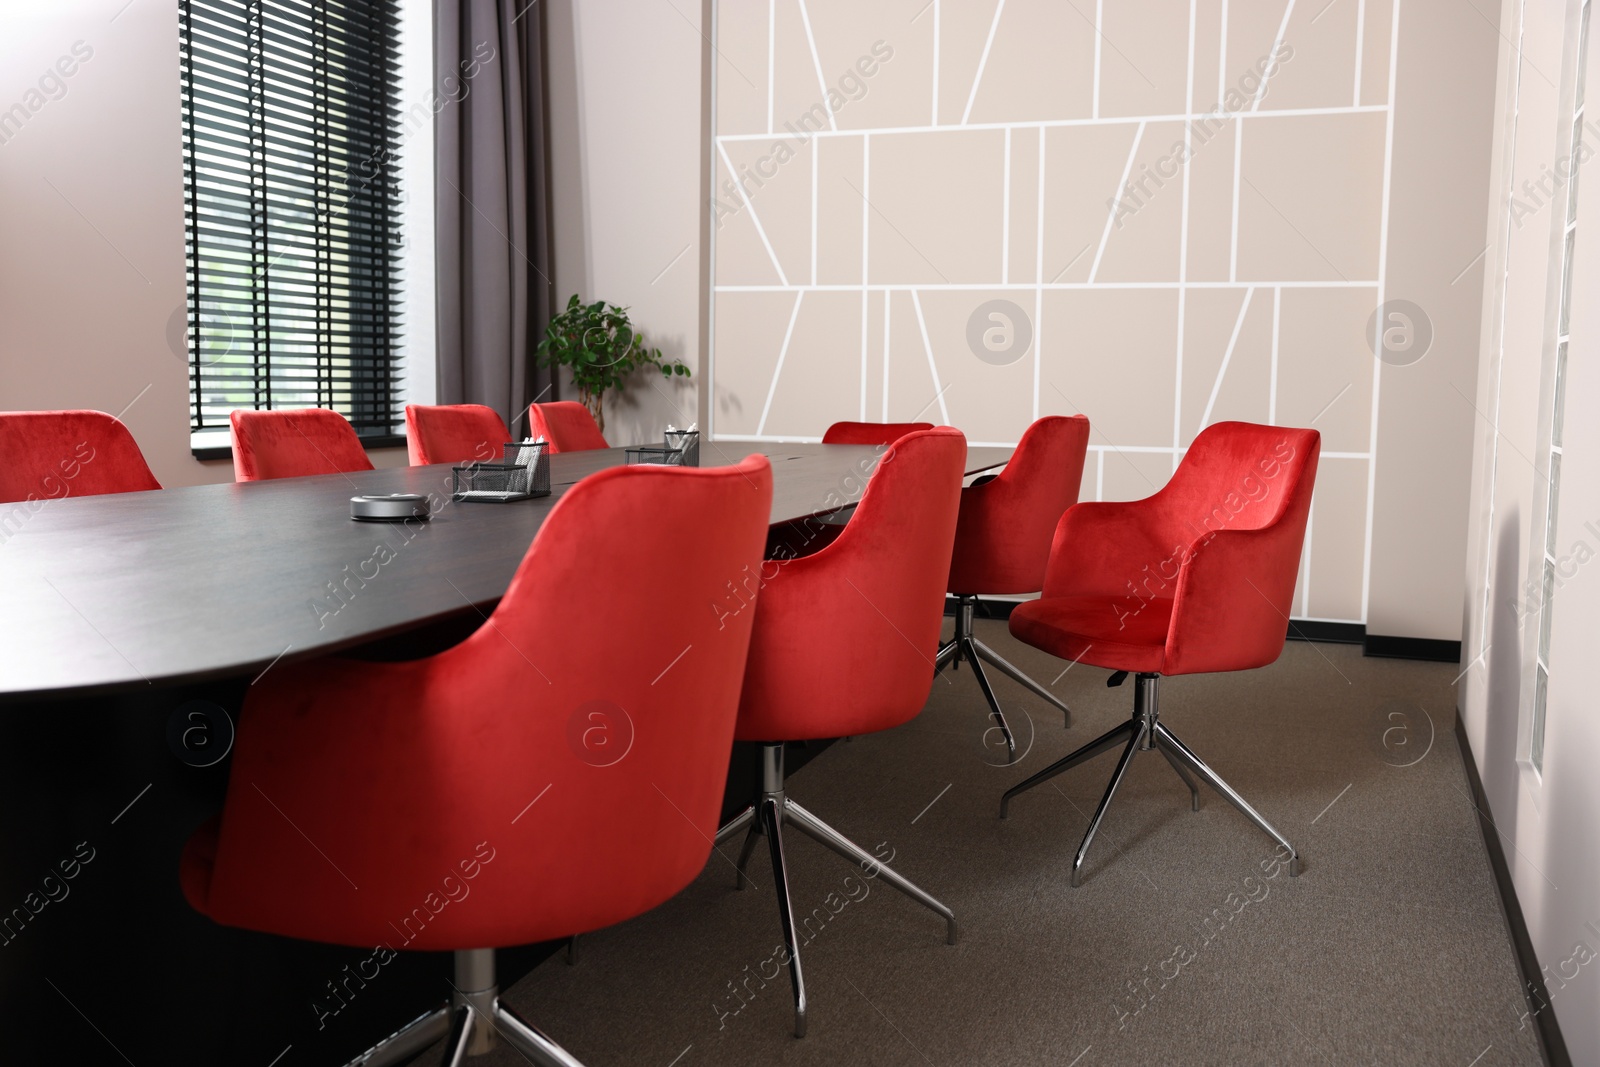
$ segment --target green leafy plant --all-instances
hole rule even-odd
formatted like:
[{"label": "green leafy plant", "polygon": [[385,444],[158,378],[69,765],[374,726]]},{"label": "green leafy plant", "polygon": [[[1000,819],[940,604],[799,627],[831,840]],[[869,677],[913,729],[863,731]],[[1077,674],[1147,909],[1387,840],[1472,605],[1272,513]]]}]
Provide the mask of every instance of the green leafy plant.
[{"label": "green leafy plant", "polygon": [[625,308],[599,301],[585,306],[574,293],[563,311],[553,317],[536,349],[541,365],[567,367],[584,404],[604,431],[603,401],[606,393],[621,389],[635,371],[649,366],[658,369],[663,376],[691,376],[690,368],[677,360],[665,361],[659,349],[646,347],[643,335],[632,326]]}]

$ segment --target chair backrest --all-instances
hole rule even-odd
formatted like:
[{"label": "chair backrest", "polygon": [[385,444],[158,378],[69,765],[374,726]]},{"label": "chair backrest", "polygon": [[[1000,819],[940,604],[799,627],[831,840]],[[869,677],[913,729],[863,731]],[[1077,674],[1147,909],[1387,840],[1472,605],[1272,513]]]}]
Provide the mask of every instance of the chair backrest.
[{"label": "chair backrest", "polygon": [[1089,419],[1080,416],[1048,416],[1035,421],[1026,429],[1005,469],[993,479],[964,489],[948,584],[951,594],[1020,594],[1042,590],[1056,526],[1065,510],[1077,502],[1090,432]]},{"label": "chair backrest", "polygon": [[372,470],[373,466],[353,428],[343,416],[331,410],[314,408],[297,410],[235,410],[230,413],[231,438],[236,481],[243,482],[289,477]]},{"label": "chair backrest", "polygon": [[502,445],[510,441],[510,434],[499,414],[487,406],[475,404],[453,405],[405,405],[408,458],[411,465],[419,465],[469,462],[497,462],[502,456]]},{"label": "chair backrest", "polygon": [[0,503],[161,489],[130,432],[117,418],[103,412],[90,410],[0,412]]},{"label": "chair backrest", "polygon": [[[739,574],[757,568],[771,511],[772,477],[768,459],[753,455],[737,466],[695,469],[643,466],[608,468],[573,485],[549,512],[498,605],[467,640],[430,658],[399,663],[352,663],[331,657],[274,669],[245,699],[211,877],[190,899],[220,923],[340,943],[431,949],[505,946],[547,940],[615,924],[670,898],[701,873],[717,829],[754,612],[721,619],[710,609]],[[439,905],[441,880],[471,896],[459,906]],[[306,840],[339,862],[336,872]]]},{"label": "chair backrest", "polygon": [[[1320,435],[1317,431],[1237,422],[1214,423],[1197,436],[1167,486],[1157,496],[1168,541],[1182,544],[1163,671],[1172,674],[1247,669],[1272,663],[1283,649],[1320,454]],[[1157,574],[1170,573],[1173,567],[1157,564]]]},{"label": "chair backrest", "polygon": [[[710,607],[739,575],[758,568],[771,513],[772,475],[768,459],[754,454],[735,466],[693,469],[633,466],[600,471],[574,486],[551,512],[496,610],[440,678],[509,670],[519,679],[502,689],[499,709],[487,690],[478,719],[488,725],[503,716],[504,696],[524,692],[537,721],[525,722],[488,777],[531,784],[541,773],[555,785],[542,802],[554,801],[522,839],[526,851],[499,873],[536,921],[547,924],[558,913],[577,917],[576,931],[607,926],[672,896],[700,874],[719,820],[753,618],[719,618]],[[537,930],[517,935],[518,943],[547,935]],[[530,892],[535,881],[567,883]],[[527,651],[536,671],[507,642]],[[555,868],[569,871],[560,880],[547,877]],[[650,516],[649,531],[641,531],[640,516]]]},{"label": "chair backrest", "polygon": [[1213,424],[1196,436],[1173,475],[1158,496],[1168,514],[1186,521],[1197,533],[1230,529],[1241,530],[1260,529],[1297,516],[1302,527],[1309,506],[1320,449],[1320,434],[1313,430],[1232,421]]},{"label": "chair backrest", "polygon": [[529,415],[531,427],[535,436],[543,436],[550,445],[550,453],[605,449],[610,447],[588,409],[580,403],[571,400],[531,405]]},{"label": "chair backrest", "polygon": [[823,444],[838,444],[887,445],[910,433],[934,428],[929,422],[880,423],[840,421],[829,426],[822,438]]},{"label": "chair backrest", "polygon": [[833,543],[806,557],[764,564],[755,605],[756,623],[741,705],[738,737],[747,740],[793,740],[867,733],[896,726],[920,712],[932,683],[966,452],[966,439],[957,429],[942,427],[903,436],[880,458],[853,517]]}]

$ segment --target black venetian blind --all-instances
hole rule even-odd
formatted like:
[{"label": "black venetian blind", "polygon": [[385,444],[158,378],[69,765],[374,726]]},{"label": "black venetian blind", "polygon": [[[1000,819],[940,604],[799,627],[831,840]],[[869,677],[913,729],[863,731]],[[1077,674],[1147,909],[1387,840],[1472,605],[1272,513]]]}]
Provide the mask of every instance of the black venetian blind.
[{"label": "black venetian blind", "polygon": [[185,164],[191,431],[226,429],[233,408],[334,408],[365,437],[395,433],[399,415],[398,319],[400,235],[398,163],[398,0],[180,0],[183,121]]}]

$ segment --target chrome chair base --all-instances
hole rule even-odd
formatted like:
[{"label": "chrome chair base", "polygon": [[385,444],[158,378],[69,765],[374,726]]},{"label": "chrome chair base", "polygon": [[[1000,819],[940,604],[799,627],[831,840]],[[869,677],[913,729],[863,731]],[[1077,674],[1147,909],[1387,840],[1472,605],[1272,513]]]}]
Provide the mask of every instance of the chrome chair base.
[{"label": "chrome chair base", "polygon": [[1071,712],[1067,705],[1045,687],[1012,665],[973,634],[973,615],[977,600],[976,596],[959,596],[955,617],[955,630],[952,639],[941,646],[935,658],[935,674],[948,665],[957,670],[963,658],[969,663],[1005,741],[1009,755],[1015,759],[1015,738],[981,664],[987,662],[1064,713],[1065,727],[1071,726]]},{"label": "chrome chair base", "polygon": [[346,1067],[385,1067],[406,1063],[442,1038],[446,1038],[443,1067],[460,1067],[468,1057],[480,1056],[494,1049],[502,1039],[539,1067],[583,1067],[577,1059],[499,1000],[493,949],[475,949],[455,952],[454,994],[450,1002],[424,1014],[349,1063]]},{"label": "chrome chair base", "polygon": [[737,865],[737,888],[744,889],[749,881],[745,870],[761,836],[768,842],[795,1003],[795,1036],[805,1037],[807,1025],[807,1001],[793,909],[788,887],[782,827],[791,826],[864,870],[868,877],[878,877],[946,919],[947,944],[957,944],[958,930],[953,911],[785,795],[783,745],[779,742],[761,745],[761,798],[718,831],[715,844],[721,845],[742,831],[746,834]]},{"label": "chrome chair base", "polygon": [[1085,856],[1136,751],[1159,750],[1191,792],[1191,811],[1199,811],[1199,791],[1190,771],[1213,788],[1289,853],[1289,875],[1299,875],[1299,855],[1290,842],[1163,724],[1158,720],[1158,673],[1138,674],[1133,717],[1005,792],[1001,802],[1000,818],[1007,818],[1010,799],[1110,749],[1126,738],[1126,745],[1074,858],[1071,885],[1078,888]]}]

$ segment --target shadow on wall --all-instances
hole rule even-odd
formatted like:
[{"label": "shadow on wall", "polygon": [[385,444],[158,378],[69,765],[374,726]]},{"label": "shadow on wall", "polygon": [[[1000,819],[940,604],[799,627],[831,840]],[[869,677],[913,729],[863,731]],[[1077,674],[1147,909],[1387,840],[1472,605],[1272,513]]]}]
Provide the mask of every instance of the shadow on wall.
[{"label": "shadow on wall", "polygon": [[[661,444],[661,432],[670,424],[682,429],[700,421],[695,418],[697,378],[665,377],[656,370],[643,367],[630,377],[623,388],[606,396],[606,438],[614,447],[638,444]],[[659,344],[667,359],[679,359],[693,367],[697,365],[696,354],[687,351],[683,336],[664,339],[652,337],[651,344]],[[577,399],[576,389],[565,380],[563,398]]]},{"label": "shadow on wall", "polygon": [[1487,796],[1494,809],[1489,813],[1498,826],[1514,827],[1517,823],[1517,803],[1520,796],[1518,757],[1519,714],[1522,689],[1522,644],[1515,596],[1498,596],[1497,590],[1519,590],[1524,570],[1519,553],[1522,541],[1520,515],[1514,506],[1507,513],[1496,536],[1488,630],[1485,739],[1480,760],[1480,776]]},{"label": "shadow on wall", "polygon": [[717,385],[713,383],[711,387],[714,393],[716,409],[720,416],[744,412],[744,405],[739,395],[726,387]]}]

